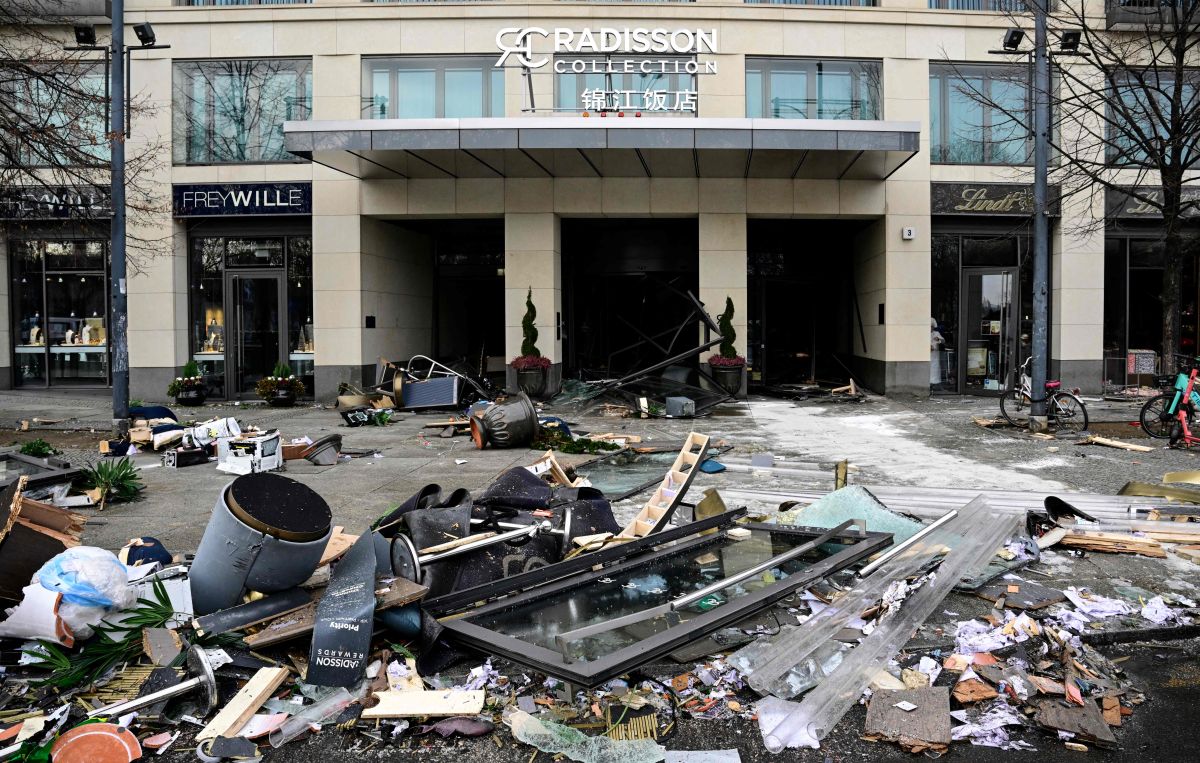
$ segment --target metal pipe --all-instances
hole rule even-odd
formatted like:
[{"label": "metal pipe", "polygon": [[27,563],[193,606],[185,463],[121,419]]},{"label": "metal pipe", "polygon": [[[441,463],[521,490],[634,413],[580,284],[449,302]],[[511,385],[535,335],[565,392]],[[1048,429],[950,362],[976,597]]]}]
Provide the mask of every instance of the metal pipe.
[{"label": "metal pipe", "polygon": [[1046,431],[1046,387],[1048,356],[1048,334],[1049,242],[1047,197],[1050,115],[1050,76],[1047,22],[1047,0],[1036,0],[1033,4],[1035,31],[1033,58],[1034,76],[1034,106],[1033,123],[1034,131],[1033,246],[1033,262],[1032,285],[1033,290],[1031,396],[1030,431]]},{"label": "metal pipe", "polygon": [[180,683],[140,697],[98,708],[88,713],[86,718],[120,716],[177,696],[189,693],[197,687],[204,687],[205,713],[216,704],[217,698],[216,684],[212,666],[202,648],[193,646],[189,649],[187,663],[196,675]]},{"label": "metal pipe", "polygon": [[[487,520],[474,518],[470,520],[472,525],[482,525],[487,523],[500,528],[516,530],[521,529],[527,530],[535,525],[524,525],[516,523],[506,522],[500,522],[488,523]],[[565,535],[566,531],[562,529],[556,529],[552,528],[542,531],[546,533],[556,535]],[[495,538],[489,537],[488,540],[492,540]]]},{"label": "metal pipe", "polygon": [[110,293],[112,320],[110,339],[111,352],[112,420],[114,430],[119,436],[128,429],[129,403],[128,310],[127,302],[126,269],[125,122],[125,89],[124,0],[111,0],[111,38],[110,103],[110,200],[112,211],[110,234]]},{"label": "metal pipe", "polygon": [[518,529],[483,538],[476,542],[462,545],[442,552],[418,556],[418,561],[422,565],[478,550],[480,548],[524,537],[533,537],[543,533],[551,532],[552,527],[549,521],[543,521],[536,524],[522,526]]},{"label": "metal pipe", "polygon": [[946,523],[958,515],[958,510],[953,510],[948,513],[899,544],[895,545],[873,562],[863,567],[857,573],[859,577],[865,577],[909,546],[926,536],[937,528]]}]

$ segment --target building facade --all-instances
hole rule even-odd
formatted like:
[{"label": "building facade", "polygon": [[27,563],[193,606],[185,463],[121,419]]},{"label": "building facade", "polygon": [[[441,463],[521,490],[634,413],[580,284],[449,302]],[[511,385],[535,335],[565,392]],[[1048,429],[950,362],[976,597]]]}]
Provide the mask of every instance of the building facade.
[{"label": "building facade", "polygon": [[[163,49],[133,53],[131,83],[138,103],[126,152],[157,151],[162,212],[141,223],[163,243],[128,282],[132,396],[158,400],[185,361],[197,360],[220,398],[252,397],[255,381],[285,361],[319,399],[333,395],[342,382],[369,387],[379,357],[403,360],[417,354],[496,369],[521,352],[521,319],[533,301],[541,353],[553,362],[552,379],[617,375],[696,343],[685,321],[694,295],[714,316],[732,301],[738,350],[748,358],[750,386],[843,378],[849,373],[886,394],[994,393],[1028,350],[1030,311],[1030,141],[1011,124],[963,93],[969,88],[1000,104],[1027,99],[1027,67],[1014,58],[990,55],[1012,22],[992,0],[823,0],[813,3],[516,1],[434,2],[127,0],[127,24],[150,22]],[[4,213],[0,381],[8,387],[108,384],[105,209],[98,200],[94,224],[55,221],[55,196],[72,190],[28,188],[21,211]],[[1057,208],[1051,228],[1051,372],[1085,391],[1126,380],[1131,350],[1158,348],[1155,318],[1129,297],[1156,288],[1154,218],[1131,205],[1121,224],[1095,225],[1096,205],[1074,201]],[[1184,278],[1194,308],[1195,273]]]}]

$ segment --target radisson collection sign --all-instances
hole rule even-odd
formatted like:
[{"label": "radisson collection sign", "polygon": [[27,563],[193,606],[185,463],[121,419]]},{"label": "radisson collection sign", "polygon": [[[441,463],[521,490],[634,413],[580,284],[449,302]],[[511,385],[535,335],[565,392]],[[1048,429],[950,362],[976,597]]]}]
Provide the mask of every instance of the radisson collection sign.
[{"label": "radisson collection sign", "polygon": [[[576,30],[567,28],[509,27],[500,30],[496,36],[496,46],[502,52],[495,65],[502,68],[510,59],[529,70],[542,68],[553,60],[552,68],[555,74],[605,74],[605,87],[587,88],[580,93],[579,104],[584,111],[696,111],[696,88],[665,89],[654,84],[642,89],[619,88],[613,85],[613,76],[633,75],[648,78],[655,84],[664,78],[660,75],[683,75],[716,74],[716,61],[696,61],[696,54],[718,52],[716,29],[610,28]],[[550,39],[552,56],[534,52],[534,39]]]}]

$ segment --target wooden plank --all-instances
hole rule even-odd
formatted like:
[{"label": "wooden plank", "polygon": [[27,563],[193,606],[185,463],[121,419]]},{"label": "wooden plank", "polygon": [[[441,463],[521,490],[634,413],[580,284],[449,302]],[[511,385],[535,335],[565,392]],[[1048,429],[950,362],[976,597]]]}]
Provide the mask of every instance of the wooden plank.
[{"label": "wooden plank", "polygon": [[1147,446],[1132,444],[1117,440],[1093,435],[1087,438],[1082,444],[1092,444],[1105,446],[1133,452],[1153,452],[1155,448]]},{"label": "wooden plank", "polygon": [[344,528],[341,526],[335,526],[325,549],[317,565],[319,567],[337,559],[344,555],[358,538],[360,536],[347,534],[343,532]]},{"label": "wooden plank", "polygon": [[53,505],[21,496],[20,501],[19,516],[35,524],[52,529],[58,532],[78,536],[82,535],[86,517]]},{"label": "wooden plank", "polygon": [[476,715],[482,711],[486,694],[484,690],[472,691],[444,690],[438,691],[389,691],[374,694],[379,702],[374,706],[364,710],[361,717],[365,719],[435,716]]},{"label": "wooden plank", "polygon": [[1088,532],[1075,531],[1067,534],[1059,543],[1063,546],[1110,553],[1132,553],[1155,558],[1166,558],[1166,552],[1157,541],[1112,533]]},{"label": "wooden plank", "polygon": [[1105,721],[1095,701],[1090,699],[1085,700],[1082,706],[1068,706],[1055,699],[1039,698],[1028,703],[1038,708],[1033,720],[1040,726],[1051,731],[1063,730],[1075,734],[1080,740],[1110,747],[1116,746],[1116,740]]},{"label": "wooden plank", "polygon": [[221,736],[232,737],[238,733],[250,718],[281,685],[290,672],[287,668],[261,668],[195,737],[196,741],[201,742]]},{"label": "wooden plank", "polygon": [[1011,585],[1006,582],[989,584],[980,588],[974,593],[981,598],[993,602],[998,602],[1003,597],[1005,607],[1016,609],[1025,609],[1036,610],[1065,600],[1065,596],[1062,592],[1031,581],[1023,581],[1019,584]]},{"label": "wooden plank", "polygon": [[[868,739],[896,742],[909,753],[946,750],[951,741],[951,724],[948,687],[941,686],[899,691],[881,691],[872,696],[868,707],[863,736]],[[907,711],[895,705],[907,702],[917,707]]]},{"label": "wooden plank", "polygon": [[[314,627],[317,604],[324,593],[324,589],[314,592],[314,601],[302,608],[271,620],[259,631],[244,638],[245,643],[252,648],[258,648],[283,642],[310,632]],[[376,610],[384,610],[417,601],[427,593],[428,588],[403,578],[397,578],[390,581],[376,581]]]}]

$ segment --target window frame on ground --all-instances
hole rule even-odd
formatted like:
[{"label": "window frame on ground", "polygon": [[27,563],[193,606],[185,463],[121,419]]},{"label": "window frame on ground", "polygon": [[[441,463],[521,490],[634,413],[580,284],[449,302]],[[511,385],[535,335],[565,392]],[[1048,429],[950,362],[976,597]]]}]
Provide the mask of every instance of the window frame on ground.
[{"label": "window frame on ground", "polygon": [[[496,56],[492,54],[481,55],[435,56],[420,55],[363,57],[361,67],[362,93],[361,118],[366,119],[501,118],[505,115],[504,69],[495,67]],[[461,75],[477,75],[478,99],[467,98],[458,103],[454,94],[469,84]],[[401,80],[410,79],[409,85],[417,86],[417,75],[422,75],[420,98],[412,100],[416,105],[410,107],[402,95],[405,85]],[[381,89],[387,90],[385,95],[379,94]]]},{"label": "window frame on ground", "polygon": [[[1030,114],[1029,66],[1021,64],[931,62],[929,70],[930,132],[930,161],[934,164],[1023,166],[1033,164],[1033,144],[1027,129],[1007,115],[1002,109],[991,107],[988,103],[999,103],[992,89],[999,83],[1022,86],[1023,115]],[[975,141],[965,140],[966,148],[956,150],[949,141],[952,134],[961,132],[969,135],[982,134],[984,139]],[[952,112],[955,102],[965,104],[973,111],[974,121],[959,123]],[[993,130],[1004,130],[1008,135],[998,139],[992,136]],[[978,84],[961,85],[966,80],[978,80]],[[1019,102],[1014,99],[1008,102],[1010,110]]]},{"label": "window frame on ground", "polygon": [[[291,120],[305,120],[311,117],[313,67],[311,58],[235,58],[174,61],[172,69],[172,156],[174,165],[201,165],[299,163],[304,162],[284,149],[283,122]],[[218,78],[242,87],[240,94],[230,89],[223,93],[217,86]],[[293,78],[289,87],[287,81],[275,82],[276,76]]]},{"label": "window frame on ground", "polygon": [[[750,118],[869,120],[882,119],[882,61],[877,59],[787,57],[748,57],[745,62],[745,115]],[[848,76],[850,87],[846,105],[838,109],[828,108],[829,99],[824,96],[827,79],[834,76]],[[780,90],[786,79],[794,79],[797,84],[802,76],[804,94],[799,98],[784,98]],[[787,101],[803,101],[804,112]],[[812,86],[816,88],[816,97],[808,97]]]}]

